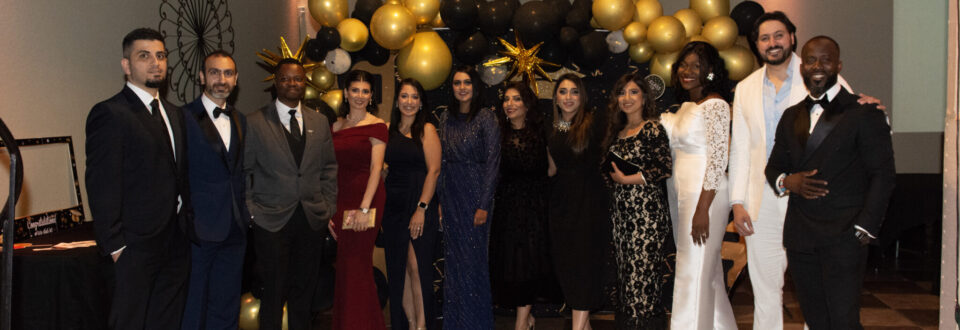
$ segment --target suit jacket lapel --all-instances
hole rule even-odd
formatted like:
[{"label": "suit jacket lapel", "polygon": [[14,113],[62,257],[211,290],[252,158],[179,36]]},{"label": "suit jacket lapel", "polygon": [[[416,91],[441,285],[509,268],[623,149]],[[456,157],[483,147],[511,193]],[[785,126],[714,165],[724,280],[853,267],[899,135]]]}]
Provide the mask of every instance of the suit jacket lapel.
[{"label": "suit jacket lapel", "polygon": [[297,168],[296,163],[285,134],[286,130],[280,121],[275,104],[272,101],[267,108],[262,109],[265,111],[264,116],[272,130],[273,131],[274,139],[278,144],[292,168]]},{"label": "suit jacket lapel", "polygon": [[[805,144],[803,162],[809,161],[812,155],[817,151],[824,141],[832,132],[838,122],[843,118],[845,103],[843,99],[847,94],[842,87],[840,91],[826,107],[817,122],[812,133],[810,135]],[[806,117],[809,122],[809,113]]]},{"label": "suit jacket lapel", "polygon": [[[171,147],[167,132],[163,132],[153,119],[150,110],[141,100],[133,90],[125,86],[122,91],[126,98],[131,105],[130,110],[134,112],[134,116],[138,118],[151,136],[157,141],[161,142],[171,163],[175,164],[174,151],[170,149]],[[181,139],[176,136],[178,129],[171,129],[174,133],[174,139],[175,143],[179,143]],[[168,111],[167,115],[172,125],[174,125],[173,112]],[[165,109],[171,109],[171,106],[161,99]],[[182,150],[182,148],[177,148],[177,151]],[[184,136],[181,133],[180,137]],[[180,155],[178,154],[178,160]]]},{"label": "suit jacket lapel", "polygon": [[238,114],[236,109],[232,109],[230,132],[231,140],[229,149],[225,154],[232,156],[226,158],[232,162],[228,166],[232,173],[236,167],[237,169],[243,152],[243,143],[244,133],[242,130],[242,126],[240,122],[240,115]]},{"label": "suit jacket lapel", "polygon": [[304,149],[303,158],[301,161],[301,167],[305,166],[305,162],[312,157],[313,151],[317,146],[314,145],[314,139],[310,138],[318,127],[320,123],[317,116],[319,116],[319,112],[302,105],[301,107],[303,122],[303,127]]}]

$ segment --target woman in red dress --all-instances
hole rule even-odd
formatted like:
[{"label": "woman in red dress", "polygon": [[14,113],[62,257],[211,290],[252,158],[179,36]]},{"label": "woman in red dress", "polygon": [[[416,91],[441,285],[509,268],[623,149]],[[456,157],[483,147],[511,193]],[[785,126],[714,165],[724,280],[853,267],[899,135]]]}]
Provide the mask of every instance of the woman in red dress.
[{"label": "woman in red dress", "polygon": [[[345,100],[341,103],[338,120],[332,124],[333,141],[338,164],[338,188],[337,211],[330,223],[332,232],[338,243],[336,265],[336,275],[333,312],[333,329],[365,330],[370,329],[386,329],[373,276],[372,259],[375,239],[380,229],[382,211],[385,199],[385,192],[381,173],[389,131],[384,121],[372,114],[378,109],[372,102],[373,88],[377,88],[370,73],[355,69],[346,76]],[[371,217],[375,218],[372,224],[368,224]]]}]

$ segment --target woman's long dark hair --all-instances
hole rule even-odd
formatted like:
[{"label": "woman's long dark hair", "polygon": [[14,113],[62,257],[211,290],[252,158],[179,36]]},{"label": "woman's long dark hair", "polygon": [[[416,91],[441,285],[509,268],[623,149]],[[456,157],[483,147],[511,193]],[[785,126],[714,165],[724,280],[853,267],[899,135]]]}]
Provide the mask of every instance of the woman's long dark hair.
[{"label": "woman's long dark hair", "polygon": [[[537,129],[540,125],[540,118],[537,106],[538,99],[535,93],[530,89],[529,85],[521,81],[517,81],[509,83],[504,91],[504,99],[506,99],[506,91],[511,89],[517,91],[523,104],[527,110],[525,117],[526,125],[530,128]],[[513,130],[511,126],[510,120],[506,115],[501,103],[498,115],[501,125],[501,136],[504,141],[508,140],[512,134]]]},{"label": "woman's long dark hair", "polygon": [[626,114],[620,111],[618,98],[624,91],[628,83],[633,82],[639,87],[642,94],[642,103],[641,114],[643,120],[657,120],[659,117],[656,107],[656,102],[649,86],[644,77],[637,73],[629,73],[620,77],[616,82],[611,90],[610,96],[606,111],[610,119],[605,136],[604,146],[608,146],[614,139],[618,132],[626,126],[627,121]]},{"label": "woman's long dark hair", "polygon": [[362,70],[352,70],[346,76],[343,94],[344,98],[341,103],[338,110],[339,117],[345,118],[349,112],[349,102],[347,98],[347,91],[353,82],[366,82],[370,84],[371,92],[371,99],[366,108],[367,113],[376,114],[378,111],[378,107],[373,104],[373,95],[376,95],[375,89],[380,88],[374,81],[373,75],[366,71]]},{"label": "woman's long dark hair", "polygon": [[[716,48],[705,42],[695,41],[687,44],[683,47],[671,69],[671,83],[674,87],[678,102],[695,101],[690,99],[689,92],[683,89],[679,83],[678,71],[679,63],[691,53],[696,54],[698,58],[700,66],[700,75],[698,79],[703,87],[701,94],[705,96],[714,93],[718,94],[727,102],[731,101],[730,91],[726,87],[728,76],[724,60],[720,57]],[[709,73],[713,73],[713,77],[708,79]]]},{"label": "woman's long dark hair", "polygon": [[456,99],[455,93],[453,90],[453,77],[458,73],[465,73],[469,76],[472,86],[472,96],[470,100],[470,108],[467,115],[468,121],[472,120],[479,112],[481,108],[481,102],[480,98],[482,83],[478,73],[474,67],[470,65],[463,65],[456,68],[452,71],[450,80],[451,98],[447,111],[451,111],[451,115],[455,114],[459,114],[460,105],[460,101]]},{"label": "woman's long dark hair", "polygon": [[[587,112],[588,95],[583,82],[581,78],[572,73],[567,73],[558,78],[553,91],[553,112],[554,124],[563,119],[557,102],[557,94],[560,84],[564,81],[570,81],[575,85],[579,92],[579,108],[572,119],[569,133],[567,137],[567,143],[575,153],[579,154],[588,146],[590,138],[590,127],[593,119],[593,115]],[[558,133],[554,127],[553,134]]]},{"label": "woman's long dark hair", "polygon": [[398,104],[400,93],[403,87],[408,85],[413,87],[416,91],[421,103],[421,106],[414,117],[414,121],[411,125],[410,130],[411,136],[418,145],[422,145],[424,127],[427,121],[427,112],[423,109],[429,109],[425,99],[426,94],[421,84],[416,80],[412,78],[406,78],[401,80],[396,91],[391,114],[391,120],[390,131],[402,136],[400,129],[400,124],[402,116]]}]

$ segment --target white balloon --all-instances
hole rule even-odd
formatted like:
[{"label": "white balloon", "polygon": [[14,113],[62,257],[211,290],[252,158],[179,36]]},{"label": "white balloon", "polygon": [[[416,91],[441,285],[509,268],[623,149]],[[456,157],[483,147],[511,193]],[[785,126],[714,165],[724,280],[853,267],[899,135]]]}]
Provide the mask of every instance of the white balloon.
[{"label": "white balloon", "polygon": [[324,63],[325,67],[332,73],[337,75],[342,74],[346,72],[350,69],[352,62],[348,52],[340,48],[338,48],[328,52],[325,58]]},{"label": "white balloon", "polygon": [[[508,71],[508,67],[503,64],[491,66],[487,66],[482,64],[479,67],[480,71],[478,72],[483,82],[489,86],[492,86],[500,83],[506,78]],[[500,57],[496,55],[489,55],[480,62],[485,63]]]},{"label": "white balloon", "polygon": [[618,54],[623,52],[627,50],[630,46],[624,39],[622,30],[617,30],[609,33],[606,37],[606,41],[609,49],[611,53]]}]

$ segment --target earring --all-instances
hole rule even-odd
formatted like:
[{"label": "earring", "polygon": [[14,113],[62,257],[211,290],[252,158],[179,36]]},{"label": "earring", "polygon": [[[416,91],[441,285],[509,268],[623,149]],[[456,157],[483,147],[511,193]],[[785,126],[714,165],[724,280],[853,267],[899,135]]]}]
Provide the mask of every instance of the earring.
[{"label": "earring", "polygon": [[714,77],[715,77],[714,73],[710,72],[712,73],[708,73],[708,76],[707,74],[706,78],[708,81],[713,81]]}]

